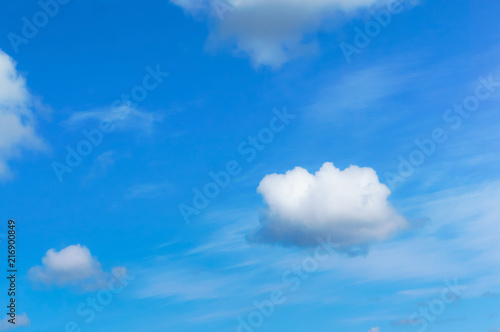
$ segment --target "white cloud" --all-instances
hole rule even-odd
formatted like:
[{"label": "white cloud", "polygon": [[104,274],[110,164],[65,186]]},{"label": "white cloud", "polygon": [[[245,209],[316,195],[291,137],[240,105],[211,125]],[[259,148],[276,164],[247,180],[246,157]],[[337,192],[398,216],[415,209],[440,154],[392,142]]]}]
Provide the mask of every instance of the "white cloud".
[{"label": "white cloud", "polygon": [[316,244],[319,237],[323,238],[330,236],[333,243],[345,248],[354,245],[363,245],[375,241],[383,241],[400,229],[404,228],[408,222],[386,201],[391,192],[384,184],[380,183],[376,172],[370,168],[361,168],[357,166],[352,166],[342,171],[330,163],[325,163],[317,173],[311,174],[305,169],[298,167],[284,174],[275,174],[267,175],[261,182],[257,191],[262,194],[268,207],[261,217],[261,227],[250,238],[262,242],[273,242],[287,245],[308,246]]},{"label": "white cloud", "polygon": [[21,150],[42,150],[46,148],[44,143],[40,136],[35,132],[35,117],[32,109],[39,105],[37,101],[29,92],[26,85],[26,80],[17,71],[15,61],[0,49],[0,178],[11,177],[11,171],[7,163],[11,159],[19,157]]},{"label": "white cloud", "polygon": [[160,197],[166,194],[172,192],[173,186],[170,182],[163,182],[159,183],[146,183],[135,185],[128,189],[128,193],[126,196],[127,199],[146,198],[150,199]]},{"label": "white cloud", "polygon": [[325,20],[341,14],[354,14],[361,9],[368,9],[374,6],[387,4],[391,0],[275,0],[271,1],[265,0],[171,0],[175,4],[184,8],[187,12],[197,15],[202,14],[210,16],[212,23],[210,40],[215,43],[227,40],[234,39],[238,50],[248,54],[256,66],[263,65],[278,67],[291,59],[314,51],[317,47],[317,40],[313,37],[308,40],[304,38],[307,34],[315,34],[321,27]]},{"label": "white cloud", "polygon": [[380,328],[378,327],[374,327],[369,330],[367,331],[370,332],[380,332]]},{"label": "white cloud", "polygon": [[95,160],[93,164],[92,168],[89,173],[85,179],[90,180],[103,175],[110,169],[114,166],[116,159],[116,153],[113,151],[108,151],[99,155]]},{"label": "white cloud", "polygon": [[110,274],[103,271],[100,262],[95,259],[91,254],[90,250],[85,246],[77,245],[71,245],[63,249],[58,252],[53,249],[48,250],[46,254],[42,259],[42,266],[35,266],[29,270],[29,276],[32,281],[50,285],[54,284],[60,287],[70,285],[80,286],[86,290],[93,290],[98,288],[105,287],[106,283],[110,277]]},{"label": "white cloud", "polygon": [[9,319],[13,319],[9,316],[5,316],[1,321],[0,319],[0,331],[3,331],[12,330],[20,327],[29,326],[31,323],[26,313],[22,313],[24,314],[16,315],[15,321],[15,325],[9,322]]},{"label": "white cloud", "polygon": [[117,130],[134,130],[149,134],[153,131],[155,123],[161,121],[162,117],[156,113],[142,111],[130,105],[123,104],[114,108],[111,107],[98,109],[89,111],[84,111],[73,113],[70,118],[62,122],[63,125],[70,129],[74,129],[93,124],[97,126],[101,122],[111,123]]}]

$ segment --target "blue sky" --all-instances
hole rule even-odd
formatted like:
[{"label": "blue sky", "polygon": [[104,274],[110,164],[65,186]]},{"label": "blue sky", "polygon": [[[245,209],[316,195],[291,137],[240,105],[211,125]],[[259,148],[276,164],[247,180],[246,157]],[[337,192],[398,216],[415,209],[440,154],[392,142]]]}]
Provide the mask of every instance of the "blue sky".
[{"label": "blue sky", "polygon": [[[20,331],[260,331],[428,332],[500,331],[499,163],[500,45],[498,13],[500,4],[491,0],[467,1],[299,0],[181,0],[137,2],[106,0],[46,0],[3,3],[0,13],[0,206],[4,222],[0,240],[5,250],[8,219],[17,220],[17,325]],[[14,329],[3,312],[0,330]]]}]

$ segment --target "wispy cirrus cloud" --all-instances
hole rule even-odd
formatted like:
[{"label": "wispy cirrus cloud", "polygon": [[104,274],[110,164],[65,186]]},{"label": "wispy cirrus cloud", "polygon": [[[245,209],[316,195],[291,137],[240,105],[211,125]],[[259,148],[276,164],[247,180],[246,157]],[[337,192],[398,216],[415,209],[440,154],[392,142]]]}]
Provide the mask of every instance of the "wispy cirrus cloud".
[{"label": "wispy cirrus cloud", "polygon": [[337,118],[334,115],[350,112],[362,111],[368,108],[373,108],[382,102],[386,102],[388,98],[398,94],[410,83],[416,78],[416,74],[402,71],[403,68],[397,68],[385,66],[374,66],[350,72],[346,74],[339,79],[336,76],[333,84],[327,84],[321,88],[315,102],[308,107],[311,111],[320,116],[322,121],[332,118]]},{"label": "wispy cirrus cloud", "polygon": [[117,107],[106,107],[85,111],[75,112],[67,119],[61,122],[62,125],[71,130],[74,129],[79,129],[85,126],[97,125],[98,123],[103,122],[109,123],[115,126],[116,130],[127,131],[135,131],[149,135],[153,132],[155,124],[163,120],[163,116],[156,112],[149,112],[141,110],[132,105],[123,104]]}]

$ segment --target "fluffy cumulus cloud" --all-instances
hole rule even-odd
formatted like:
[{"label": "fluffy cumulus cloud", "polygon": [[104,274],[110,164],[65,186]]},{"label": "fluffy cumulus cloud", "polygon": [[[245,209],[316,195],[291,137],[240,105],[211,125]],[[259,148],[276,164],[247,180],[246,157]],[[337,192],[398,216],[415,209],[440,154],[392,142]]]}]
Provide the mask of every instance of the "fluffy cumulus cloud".
[{"label": "fluffy cumulus cloud", "polygon": [[5,178],[11,176],[11,171],[7,163],[11,159],[19,156],[22,150],[43,150],[45,146],[44,142],[36,132],[35,127],[36,123],[33,109],[37,108],[38,102],[29,92],[26,85],[26,80],[16,71],[16,64],[13,59],[0,49],[0,178]]},{"label": "fluffy cumulus cloud", "polygon": [[317,46],[316,40],[313,36],[325,21],[339,14],[346,15],[354,14],[359,10],[385,5],[393,0],[275,0],[271,1],[267,0],[170,0],[175,4],[182,7],[188,12],[197,16],[204,15],[211,17],[211,41],[215,42],[235,40],[238,50],[247,53],[251,58],[256,66],[263,65],[278,67],[292,58],[313,52]]},{"label": "fluffy cumulus cloud", "polygon": [[[104,272],[99,261],[92,256],[90,251],[87,247],[79,245],[71,245],[63,249],[58,252],[51,248],[42,259],[42,266],[35,266],[29,270],[29,276],[32,281],[49,285],[66,286],[70,285],[79,286],[86,290],[93,290],[105,287],[112,274]],[[123,269],[118,267],[113,270]]]},{"label": "fluffy cumulus cloud", "polygon": [[8,321],[13,319],[9,316],[5,316],[1,321],[0,319],[0,331],[4,331],[11,330],[21,327],[30,326],[31,322],[26,313],[22,313],[24,314],[16,315],[15,321],[15,325]]},{"label": "fluffy cumulus cloud", "polygon": [[363,246],[375,241],[383,241],[407,225],[406,221],[387,201],[390,191],[386,186],[380,182],[374,169],[351,166],[343,171],[337,168],[331,163],[326,163],[315,174],[311,174],[305,169],[298,167],[284,174],[268,174],[261,182],[258,189],[268,207],[262,214],[260,221],[260,227],[249,239],[259,242],[280,243],[285,245],[306,246],[316,245],[318,238],[328,238],[341,249],[356,246]]}]

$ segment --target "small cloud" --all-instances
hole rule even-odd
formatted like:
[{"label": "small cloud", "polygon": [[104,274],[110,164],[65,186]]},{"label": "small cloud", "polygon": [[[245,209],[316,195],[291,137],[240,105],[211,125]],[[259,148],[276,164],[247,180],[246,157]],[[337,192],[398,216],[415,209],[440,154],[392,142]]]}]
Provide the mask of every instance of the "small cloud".
[{"label": "small cloud", "polygon": [[162,121],[163,118],[157,113],[142,111],[136,108],[131,104],[123,104],[113,108],[109,107],[86,111],[77,112],[71,115],[69,119],[61,122],[62,125],[69,129],[78,129],[87,126],[94,126],[98,127],[98,123],[109,123],[112,128],[123,131],[139,131],[148,135],[152,133],[155,123]]},{"label": "small cloud", "polygon": [[39,101],[28,92],[25,78],[18,73],[15,61],[0,49],[0,158],[0,178],[8,178],[12,176],[11,170],[8,165],[8,161],[20,156],[22,150],[42,151],[47,149],[45,142],[36,132],[36,119],[34,110],[42,110],[43,108]]},{"label": "small cloud", "polygon": [[98,163],[97,167],[102,170],[106,170],[107,169],[114,164],[115,160],[114,159],[114,152],[112,151],[108,151],[103,153],[96,158],[97,163]]},{"label": "small cloud", "polygon": [[104,174],[109,169],[113,167],[115,163],[115,152],[111,151],[108,151],[101,154],[96,158],[90,171],[86,178],[86,180],[92,179],[99,176],[100,175]]},{"label": "small cloud", "polygon": [[8,321],[13,319],[9,315],[5,316],[1,321],[0,319],[0,331],[4,331],[11,330],[21,327],[30,326],[31,322],[26,313],[22,313],[24,314],[16,315],[15,320],[15,325]]},{"label": "small cloud", "polygon": [[153,183],[139,184],[132,187],[128,190],[128,194],[126,195],[126,199],[156,198],[162,196],[172,191],[172,184],[168,182],[162,183]]},{"label": "small cloud", "polygon": [[35,266],[28,271],[28,275],[32,281],[44,284],[48,286],[55,285],[60,287],[69,286],[78,286],[87,291],[104,288],[111,275],[102,270],[101,263],[92,256],[89,249],[85,246],[77,245],[71,245],[63,249],[58,252],[51,248],[42,259],[42,266]]},{"label": "small cloud", "polygon": [[380,332],[380,328],[378,327],[374,327],[369,330],[366,332]]},{"label": "small cloud", "polygon": [[405,290],[397,292],[397,295],[400,295],[412,297],[422,297],[431,296],[434,294],[439,293],[440,289],[438,288],[417,288],[419,289],[415,289]]},{"label": "small cloud", "polygon": [[414,326],[418,324],[421,324],[421,319],[417,319],[419,318],[413,320],[406,318],[405,319],[401,319],[396,321],[392,321],[391,324],[393,326],[405,326],[410,325]]},{"label": "small cloud", "polygon": [[482,294],[484,295],[481,295],[485,298],[500,298],[500,293],[497,293],[489,291]]},{"label": "small cloud", "polygon": [[407,225],[407,221],[386,201],[391,191],[380,182],[374,169],[352,166],[342,171],[330,163],[325,163],[317,173],[311,174],[305,169],[298,167],[284,174],[268,174],[261,182],[257,190],[262,195],[268,207],[260,218],[261,227],[249,238],[254,241],[268,243],[279,243],[284,245],[309,246],[317,244],[318,238],[330,237],[332,242],[342,249],[354,246],[363,246],[375,241],[383,241]]}]

